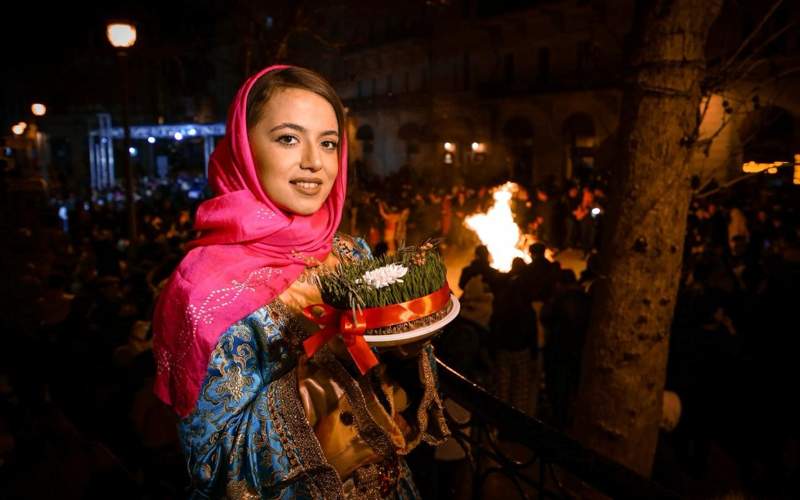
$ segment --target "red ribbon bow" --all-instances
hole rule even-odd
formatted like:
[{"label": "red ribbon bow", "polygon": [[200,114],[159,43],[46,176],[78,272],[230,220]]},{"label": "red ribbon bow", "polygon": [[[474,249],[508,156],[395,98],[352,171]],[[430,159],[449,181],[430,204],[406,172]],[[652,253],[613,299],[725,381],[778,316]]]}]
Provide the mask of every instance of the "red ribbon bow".
[{"label": "red ribbon bow", "polygon": [[[325,304],[315,304],[304,309],[303,314],[323,328],[304,341],[304,348],[307,356],[311,358],[317,350],[329,341],[338,333],[342,337],[347,349],[362,375],[366,373],[369,369],[378,364],[378,360],[367,344],[363,336],[367,328],[366,317],[363,311],[340,310]],[[318,315],[314,314],[314,310],[321,310],[322,314]]]},{"label": "red ribbon bow", "polygon": [[368,329],[382,328],[418,319],[431,314],[444,308],[450,299],[450,290],[446,282],[443,287],[429,295],[398,304],[359,310],[340,310],[325,304],[314,304],[303,309],[303,315],[323,328],[304,341],[304,349],[309,359],[325,344],[337,334],[341,336],[351,356],[362,375],[379,362],[364,338],[364,332]]}]

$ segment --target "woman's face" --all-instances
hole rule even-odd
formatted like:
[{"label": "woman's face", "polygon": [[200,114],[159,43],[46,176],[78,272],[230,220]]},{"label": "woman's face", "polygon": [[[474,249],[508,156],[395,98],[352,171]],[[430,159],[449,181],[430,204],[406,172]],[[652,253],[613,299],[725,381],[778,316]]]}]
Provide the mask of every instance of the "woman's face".
[{"label": "woman's face", "polygon": [[263,106],[260,120],[248,132],[249,143],[262,188],[272,201],[282,209],[295,214],[309,215],[319,210],[333,187],[338,171],[338,146],[339,142],[337,118],[332,106],[327,100],[315,93],[301,89],[290,88],[277,90]]}]

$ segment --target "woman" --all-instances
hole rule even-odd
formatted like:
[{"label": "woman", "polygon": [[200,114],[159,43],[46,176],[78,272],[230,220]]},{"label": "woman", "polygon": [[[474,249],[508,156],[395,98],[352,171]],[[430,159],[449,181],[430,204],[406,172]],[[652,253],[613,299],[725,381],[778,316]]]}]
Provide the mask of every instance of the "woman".
[{"label": "woman", "polygon": [[216,195],[198,208],[196,224],[201,236],[189,245],[190,249],[159,298],[154,321],[154,349],[159,369],[154,392],[180,415],[179,432],[188,463],[194,498],[412,498],[418,495],[402,457],[423,440],[435,445],[448,435],[433,377],[432,352],[428,347],[414,355],[379,366],[361,377],[338,338],[308,360],[300,349],[302,340],[317,329],[299,314],[307,306],[322,300],[311,276],[323,267],[369,254],[363,242],[335,234],[344,204],[347,166],[342,104],[329,84],[314,72],[290,66],[272,66],[251,77],[239,90],[230,109],[226,135],[211,156],[208,180]]}]

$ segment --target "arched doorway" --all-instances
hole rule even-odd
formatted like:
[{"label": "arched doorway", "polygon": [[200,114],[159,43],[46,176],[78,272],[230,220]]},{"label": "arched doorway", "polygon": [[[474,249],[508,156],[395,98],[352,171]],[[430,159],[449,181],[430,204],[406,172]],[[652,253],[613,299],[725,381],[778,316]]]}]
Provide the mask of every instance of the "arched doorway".
[{"label": "arched doorway", "polygon": [[355,177],[361,185],[371,185],[373,178],[373,165],[371,160],[374,149],[374,132],[372,126],[365,124],[358,127],[355,137],[360,146],[361,152],[361,156],[355,159],[351,164],[355,171]]},{"label": "arched doorway", "polygon": [[795,152],[793,147],[796,143],[795,134],[795,118],[786,110],[779,107],[766,107],[748,115],[747,119],[740,129],[739,137],[742,145],[743,162],[752,161],[760,162],[791,161]]},{"label": "arched doorway", "polygon": [[413,158],[419,151],[419,144],[422,140],[422,130],[420,126],[413,122],[406,122],[398,128],[398,138],[405,143],[406,161],[409,165],[413,163]]},{"label": "arched doorway", "polygon": [[595,158],[597,142],[593,120],[587,113],[574,113],[566,119],[563,126],[563,133],[565,149],[565,158],[564,179],[570,179],[574,177],[583,180],[591,177],[595,166]]},{"label": "arched doorway", "polygon": [[534,150],[533,145],[534,129],[532,124],[528,118],[520,116],[514,116],[507,120],[503,128],[503,135],[505,143],[511,158],[511,167],[510,172],[511,180],[520,184],[528,188],[532,188],[533,172],[533,158]]},{"label": "arched doorway", "polygon": [[357,129],[356,136],[356,140],[361,141],[361,146],[362,152],[366,155],[373,152],[374,146],[374,133],[372,127],[369,125],[362,125]]}]

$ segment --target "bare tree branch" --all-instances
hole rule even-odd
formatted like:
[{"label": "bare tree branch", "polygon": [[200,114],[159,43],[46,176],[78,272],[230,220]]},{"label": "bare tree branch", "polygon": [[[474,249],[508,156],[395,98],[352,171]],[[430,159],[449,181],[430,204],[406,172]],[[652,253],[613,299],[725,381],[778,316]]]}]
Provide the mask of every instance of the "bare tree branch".
[{"label": "bare tree branch", "polygon": [[[761,175],[765,172],[754,172],[745,174],[730,180],[727,182],[707,192],[702,192],[702,190],[710,184],[710,180],[701,188],[695,191],[694,192],[694,199],[703,199],[716,193],[728,188],[741,181],[757,175]],[[789,166],[793,166],[792,164],[787,162],[782,165],[775,166],[774,168],[784,168]]]},{"label": "bare tree branch", "polygon": [[779,29],[763,42],[731,70],[728,74],[736,75],[736,80],[741,80],[750,73],[753,69],[765,60],[760,60],[751,65],[749,69],[745,70],[744,65],[753,59],[757,55],[763,51],[771,43],[787,32],[791,27],[792,29],[795,25],[794,21]]},{"label": "bare tree branch", "polygon": [[739,55],[750,43],[758,34],[782,3],[784,0],[777,0],[755,28],[740,45],[734,54],[722,65],[721,70],[724,71],[729,65],[734,63]]}]

